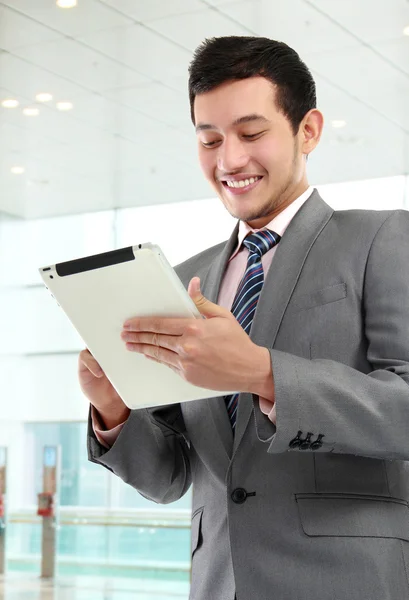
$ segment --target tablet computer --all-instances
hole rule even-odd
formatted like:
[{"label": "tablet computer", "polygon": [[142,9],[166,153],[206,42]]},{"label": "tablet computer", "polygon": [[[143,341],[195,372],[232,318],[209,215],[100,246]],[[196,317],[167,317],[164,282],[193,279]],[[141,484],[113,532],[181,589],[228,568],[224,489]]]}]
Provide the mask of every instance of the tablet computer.
[{"label": "tablet computer", "polygon": [[40,268],[40,274],[46,286],[83,339],[85,345],[98,362],[115,389],[128,407],[134,409],[177,403],[217,396],[225,396],[230,392],[209,390],[188,383],[167,366],[147,360],[143,355],[128,351],[120,335],[125,321],[133,317],[150,316],[202,318],[197,308],[184,286],[158,246],[146,243]]}]

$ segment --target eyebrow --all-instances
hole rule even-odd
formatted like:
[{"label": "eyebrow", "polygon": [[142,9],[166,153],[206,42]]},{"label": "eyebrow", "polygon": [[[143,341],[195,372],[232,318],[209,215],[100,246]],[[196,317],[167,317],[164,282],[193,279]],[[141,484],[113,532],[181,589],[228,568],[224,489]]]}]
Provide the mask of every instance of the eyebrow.
[{"label": "eyebrow", "polygon": [[[232,126],[237,126],[246,123],[256,121],[264,123],[271,123],[268,119],[261,115],[254,113],[252,114],[243,116],[233,121]],[[196,127],[196,131],[197,133],[201,131],[208,130],[212,130],[219,129],[215,125],[203,123],[199,123]]]}]

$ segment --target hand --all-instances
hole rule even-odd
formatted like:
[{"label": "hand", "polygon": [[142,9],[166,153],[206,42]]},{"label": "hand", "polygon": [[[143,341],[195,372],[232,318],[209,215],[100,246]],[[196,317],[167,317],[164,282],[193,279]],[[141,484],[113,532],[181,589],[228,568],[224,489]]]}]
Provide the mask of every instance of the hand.
[{"label": "hand", "polygon": [[256,345],[244,331],[231,312],[209,301],[200,292],[200,278],[193,278],[189,285],[188,292],[205,319],[148,317],[129,319],[125,324],[121,336],[128,350],[141,353],[151,360],[164,364],[175,371],[185,380],[195,385],[214,390],[252,392],[273,400],[274,395],[270,356],[267,349]]},{"label": "hand", "polygon": [[112,428],[126,420],[130,412],[104,373],[99,364],[87,349],[81,352],[79,356],[78,367],[78,373],[81,390],[90,402],[98,411],[108,429]]}]

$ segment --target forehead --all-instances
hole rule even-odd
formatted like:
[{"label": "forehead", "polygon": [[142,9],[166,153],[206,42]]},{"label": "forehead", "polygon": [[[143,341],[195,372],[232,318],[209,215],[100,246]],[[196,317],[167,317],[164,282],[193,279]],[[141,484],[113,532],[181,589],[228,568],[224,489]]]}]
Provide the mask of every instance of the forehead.
[{"label": "forehead", "polygon": [[196,96],[194,103],[195,124],[208,123],[220,126],[226,125],[238,119],[244,115],[257,113],[271,119],[275,114],[279,114],[275,102],[276,88],[271,82],[263,77],[254,77],[242,80],[226,82],[213,90]]}]

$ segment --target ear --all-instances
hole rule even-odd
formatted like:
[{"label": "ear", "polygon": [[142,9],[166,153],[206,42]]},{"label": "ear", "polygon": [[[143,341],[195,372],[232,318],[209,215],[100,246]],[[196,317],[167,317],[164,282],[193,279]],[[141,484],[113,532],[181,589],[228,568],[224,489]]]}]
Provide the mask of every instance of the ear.
[{"label": "ear", "polygon": [[305,116],[300,125],[299,134],[301,137],[301,153],[307,155],[311,153],[319,143],[323,129],[324,121],[323,114],[317,109],[311,109]]}]

